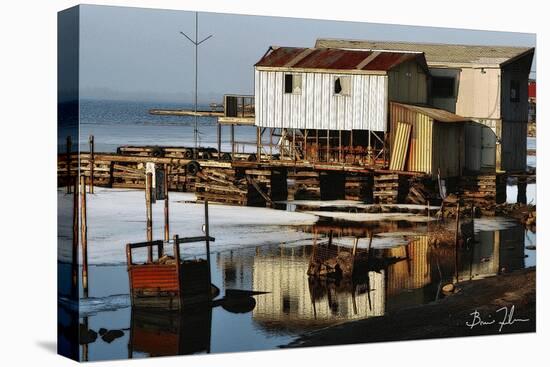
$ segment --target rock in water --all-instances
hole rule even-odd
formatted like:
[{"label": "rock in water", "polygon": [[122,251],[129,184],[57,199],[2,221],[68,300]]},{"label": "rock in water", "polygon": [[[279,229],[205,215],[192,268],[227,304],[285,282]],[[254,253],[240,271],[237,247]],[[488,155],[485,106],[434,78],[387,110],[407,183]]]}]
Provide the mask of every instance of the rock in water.
[{"label": "rock in water", "polygon": [[94,330],[88,329],[82,324],[80,324],[79,333],[79,344],[82,345],[89,344],[95,342],[97,338],[97,334]]},{"label": "rock in water", "polygon": [[442,291],[445,293],[453,293],[455,289],[455,286],[453,284],[449,283],[442,287]]},{"label": "rock in water", "polygon": [[108,331],[102,335],[102,340],[108,343],[110,343],[114,340],[123,336],[124,334],[124,332],[120,330],[110,330]]}]

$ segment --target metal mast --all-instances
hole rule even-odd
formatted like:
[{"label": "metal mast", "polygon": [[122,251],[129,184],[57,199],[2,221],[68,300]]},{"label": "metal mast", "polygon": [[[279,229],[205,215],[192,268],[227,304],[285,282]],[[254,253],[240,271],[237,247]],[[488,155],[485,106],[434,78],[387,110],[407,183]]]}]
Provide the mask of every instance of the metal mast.
[{"label": "metal mast", "polygon": [[195,47],[195,78],[194,101],[194,110],[195,114],[194,119],[194,158],[197,158],[198,152],[198,118],[197,114],[198,106],[198,46],[213,36],[214,35],[210,35],[198,42],[198,28],[199,30],[198,21],[198,12],[195,12],[195,38],[194,40],[182,31],[179,32],[188,39]]}]

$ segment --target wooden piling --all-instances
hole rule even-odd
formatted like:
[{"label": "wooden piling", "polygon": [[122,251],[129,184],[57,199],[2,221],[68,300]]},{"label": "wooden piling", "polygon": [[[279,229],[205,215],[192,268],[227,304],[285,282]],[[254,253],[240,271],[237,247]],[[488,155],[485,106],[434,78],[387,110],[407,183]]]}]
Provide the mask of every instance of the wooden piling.
[{"label": "wooden piling", "polygon": [[87,225],[86,190],[86,180],[84,175],[81,175],[80,178],[81,210],[81,235],[82,257],[82,276],[83,294],[84,298],[88,298],[88,291],[89,287],[88,278],[88,268],[87,245]]},{"label": "wooden piling", "polygon": [[71,159],[72,141],[71,136],[67,136],[66,141],[66,192],[69,193],[71,192]]},{"label": "wooden piling", "polygon": [[170,237],[169,232],[169,201],[168,178],[168,166],[166,163],[164,166],[164,239],[165,241],[169,241]]},{"label": "wooden piling", "polygon": [[233,124],[231,124],[230,127],[231,146],[231,157],[233,161],[235,158],[235,129]]},{"label": "wooden piling", "polygon": [[460,204],[458,201],[456,209],[456,214],[455,235],[455,275],[456,281],[458,284],[459,279],[458,268],[458,252],[459,232],[459,226],[460,208]]},{"label": "wooden piling", "polygon": [[208,281],[209,287],[212,282],[211,279],[211,269],[210,250],[210,246],[209,225],[209,217],[208,204],[208,200],[205,200],[204,204],[205,216],[205,228],[204,228],[206,240],[206,256],[208,271]]},{"label": "wooden piling", "polygon": [[257,127],[257,158],[257,162],[260,162],[261,158],[261,138],[262,136],[260,127]]},{"label": "wooden piling", "polygon": [[89,145],[90,149],[89,164],[90,177],[89,186],[89,191],[92,195],[94,192],[94,136],[90,134],[89,139]]},{"label": "wooden piling", "polygon": [[221,137],[222,133],[221,128],[221,124],[218,123],[217,126],[217,140],[218,156],[218,160],[222,160],[221,145]]},{"label": "wooden piling", "polygon": [[[149,242],[153,241],[152,222],[152,173],[150,172],[146,174],[145,202],[146,204],[146,233],[147,241]],[[147,262],[150,263],[153,261],[153,250],[151,244],[147,248]]]}]

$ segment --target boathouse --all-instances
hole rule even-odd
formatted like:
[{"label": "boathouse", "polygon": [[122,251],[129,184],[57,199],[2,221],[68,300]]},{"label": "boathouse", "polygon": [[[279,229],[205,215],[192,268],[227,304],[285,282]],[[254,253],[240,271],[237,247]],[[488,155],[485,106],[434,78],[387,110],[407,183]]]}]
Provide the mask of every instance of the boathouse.
[{"label": "boathouse", "polygon": [[[358,163],[365,166],[386,166],[386,135],[388,131],[389,101],[424,104],[428,102],[428,68],[422,52],[393,52],[322,48],[270,47],[263,57],[255,65],[255,125],[262,129],[278,130],[281,138],[277,143],[283,157],[312,161]],[[259,144],[261,149],[266,145],[260,137]],[[273,145],[272,132],[270,132],[269,146]]]},{"label": "boathouse", "polygon": [[[535,48],[525,47],[489,46],[396,42],[361,40],[317,39],[316,46],[322,49],[328,47],[368,50],[416,51],[424,53],[431,74],[429,104],[435,107],[444,109],[485,125],[493,130],[494,140],[486,130],[479,130],[479,135],[470,137],[479,141],[473,144],[480,144],[489,148],[491,144],[495,145],[495,163],[496,169],[510,172],[526,170],[526,147],[528,112],[528,81]],[[485,161],[490,166],[494,163]]]}]

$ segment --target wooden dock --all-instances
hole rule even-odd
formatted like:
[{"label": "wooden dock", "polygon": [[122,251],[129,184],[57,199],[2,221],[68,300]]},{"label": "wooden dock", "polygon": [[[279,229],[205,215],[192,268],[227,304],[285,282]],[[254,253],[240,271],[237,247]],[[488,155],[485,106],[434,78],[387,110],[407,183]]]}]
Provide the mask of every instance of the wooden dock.
[{"label": "wooden dock", "polygon": [[[79,152],[58,154],[58,186],[66,186],[79,174],[85,177],[92,194],[92,186],[116,188],[145,189],[147,165],[152,166],[166,174],[168,191],[195,192],[198,201],[232,205],[274,207],[274,202],[288,200],[331,200],[342,199],[363,201],[369,203],[392,204],[404,203],[437,205],[441,202],[437,181],[425,174],[412,172],[394,171],[352,164],[283,159],[269,159],[263,156],[258,159],[249,160],[246,156],[237,158],[210,148],[203,148],[195,155],[193,148],[152,146],[142,147],[120,146],[117,153]],[[506,174],[502,173],[464,176],[457,180],[448,180],[448,192],[455,192],[466,202],[484,209],[487,214],[493,213],[496,205],[506,200]]]}]

